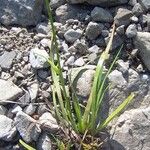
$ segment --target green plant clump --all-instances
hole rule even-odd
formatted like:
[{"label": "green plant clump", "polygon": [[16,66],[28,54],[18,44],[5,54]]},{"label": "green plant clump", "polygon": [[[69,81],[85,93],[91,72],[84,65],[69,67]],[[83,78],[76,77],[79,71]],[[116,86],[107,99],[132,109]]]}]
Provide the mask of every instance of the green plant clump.
[{"label": "green plant clump", "polygon": [[[91,92],[89,98],[85,107],[81,107],[79,100],[74,89],[72,85],[71,86],[69,94],[68,94],[62,72],[62,69],[60,65],[60,59],[58,46],[57,42],[56,31],[53,22],[52,13],[50,8],[48,4],[48,0],[46,0],[46,4],[50,23],[51,24],[52,32],[52,42],[50,50],[50,58],[48,61],[51,65],[51,69],[53,84],[52,90],[53,92],[53,102],[55,110],[55,114],[58,120],[64,128],[71,128],[78,135],[80,134],[86,136],[84,135],[89,134],[92,136],[96,135],[98,133],[107,126],[110,121],[111,121],[130,103],[134,96],[134,94],[129,95],[117,109],[109,115],[107,119],[102,122],[97,123],[97,119],[99,114],[99,111],[103,101],[105,93],[110,85],[106,86],[106,80],[110,72],[116,61],[119,54],[119,52],[117,55],[114,60],[106,74],[104,76],[104,66],[107,59],[109,59],[109,51],[111,47],[114,35],[115,30],[115,26],[114,24],[113,29],[111,37],[109,42],[105,50],[101,55],[100,57],[97,65]],[[58,57],[54,60],[54,54]]]},{"label": "green plant clump", "polygon": [[[96,70],[95,72],[94,79],[90,95],[87,101],[86,106],[82,107],[80,103],[72,84],[70,84],[67,89],[66,86],[65,81],[63,77],[63,72],[60,63],[60,58],[55,27],[53,21],[51,9],[49,6],[49,1],[45,0],[47,8],[48,13],[49,21],[51,25],[52,35],[51,41],[50,56],[48,60],[51,67],[51,71],[53,84],[52,89],[52,94],[54,109],[54,114],[57,120],[61,127],[65,130],[65,129],[70,130],[69,135],[71,140],[70,140],[72,144],[78,143],[79,145],[78,149],[94,149],[98,144],[93,141],[96,136],[102,129],[106,128],[109,123],[117,116],[122,112],[122,111],[131,101],[134,97],[133,93],[126,98],[121,105],[104,120],[97,123],[97,119],[99,115],[99,112],[101,108],[105,93],[109,87],[106,83],[107,78],[111,71],[118,57],[119,51],[110,67],[106,73],[104,73],[104,67],[105,63],[109,58],[109,51],[111,47],[115,31],[115,24],[113,27],[112,33],[108,44],[105,50],[101,55],[97,64]],[[59,146],[59,149],[66,149],[63,142],[57,142]],[[84,140],[88,137],[92,138],[89,144],[85,143]],[[72,140],[72,136],[74,137]],[[68,89],[69,87],[69,93]]]}]

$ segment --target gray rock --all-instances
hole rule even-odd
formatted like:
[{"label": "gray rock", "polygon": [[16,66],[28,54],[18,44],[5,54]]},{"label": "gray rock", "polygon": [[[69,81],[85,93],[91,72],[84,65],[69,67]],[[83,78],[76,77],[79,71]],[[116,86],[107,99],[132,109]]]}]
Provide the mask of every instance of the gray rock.
[{"label": "gray rock", "polygon": [[12,101],[16,99],[22,94],[22,90],[14,84],[12,83],[14,82],[8,81],[7,81],[0,79],[0,103],[5,104],[8,102],[6,101]]},{"label": "gray rock", "polygon": [[83,58],[84,57],[81,57],[77,59],[74,63],[74,65],[80,67],[84,65],[85,63],[85,62]]},{"label": "gray rock", "polygon": [[88,52],[93,53],[98,53],[100,50],[100,48],[96,45],[93,46],[88,49]]},{"label": "gray rock", "polygon": [[36,69],[45,68],[47,68],[49,66],[47,62],[47,60],[49,57],[48,53],[44,50],[41,50],[37,48],[33,48],[35,49],[31,49],[30,54],[29,60],[32,67]]},{"label": "gray rock", "polygon": [[1,0],[0,5],[0,22],[5,25],[10,25],[15,24],[19,25],[24,26],[36,25],[41,19],[41,15],[43,6],[43,0],[36,0],[30,1],[26,0],[24,1],[18,0],[20,1],[8,0]]},{"label": "gray rock", "polygon": [[133,38],[137,35],[137,31],[136,26],[135,24],[130,24],[126,30],[126,33],[125,33],[128,38]]},{"label": "gray rock", "polygon": [[31,98],[29,92],[27,91],[23,91],[25,92],[24,95],[19,98],[19,102],[21,102],[21,103],[26,105],[27,104],[31,102]]},{"label": "gray rock", "polygon": [[134,6],[137,2],[137,0],[129,0],[128,4],[132,6]]},{"label": "gray rock", "polygon": [[50,74],[49,71],[41,69],[40,68],[37,72],[38,76],[42,79],[46,79]]},{"label": "gray rock", "polygon": [[101,33],[104,38],[109,36],[109,31],[107,30],[102,30],[102,33]]},{"label": "gray rock", "polygon": [[36,99],[38,92],[39,88],[39,84],[35,82],[33,83],[31,83],[27,88],[30,95],[31,100],[32,102]]},{"label": "gray rock", "polygon": [[139,15],[143,14],[144,11],[142,6],[138,3],[136,3],[132,9],[133,14],[137,16],[141,16]]},{"label": "gray rock", "polygon": [[88,39],[93,40],[97,38],[100,34],[101,33],[101,29],[98,23],[92,22],[90,22],[87,27],[86,30],[85,35],[86,35]]},{"label": "gray rock", "polygon": [[113,87],[115,85],[121,87],[128,84],[127,83],[127,82],[123,76],[123,75],[120,71],[116,70],[112,71],[109,75],[108,78],[111,83],[112,85],[113,83]]},{"label": "gray rock", "polygon": [[82,31],[79,29],[75,30],[73,29],[69,29],[64,35],[66,41],[70,43],[73,43],[82,36]]},{"label": "gray rock", "polygon": [[128,62],[124,62],[124,61],[120,59],[120,60],[117,61],[117,66],[118,70],[122,72],[124,74],[128,72],[129,66],[129,62],[127,61]]},{"label": "gray rock", "polygon": [[10,111],[14,114],[16,114],[21,111],[22,111],[22,108],[18,105],[14,106],[14,108]]},{"label": "gray rock", "polygon": [[34,141],[32,140],[37,141],[38,138],[41,132],[40,125],[37,123],[38,122],[23,112],[21,111],[19,111],[16,115],[15,119],[14,120],[16,127],[20,135],[23,139],[24,141],[28,143]]},{"label": "gray rock", "polygon": [[13,124],[13,120],[3,115],[0,115],[0,119],[1,117],[0,122],[0,139],[3,140],[7,141],[11,141],[16,134],[16,128]]},{"label": "gray rock", "polygon": [[5,115],[7,111],[7,109],[2,105],[0,105],[0,115]]},{"label": "gray rock", "polygon": [[83,9],[85,8],[75,5],[69,5],[68,3],[64,5],[62,5],[56,9],[55,13],[56,15],[55,17],[57,22],[61,22],[61,23],[65,24],[67,20],[72,19],[72,18],[76,19],[80,20],[78,19],[84,20],[88,13],[88,11],[87,11],[88,9]]},{"label": "gray rock", "polygon": [[51,8],[56,9],[62,5],[63,5],[67,2],[64,0],[51,0],[50,3]]},{"label": "gray rock", "polygon": [[39,23],[36,27],[36,29],[37,33],[41,33],[46,35],[49,34],[50,34],[50,25],[48,23],[42,22],[43,23]]},{"label": "gray rock", "polygon": [[13,61],[16,56],[16,52],[14,51],[9,52],[5,51],[3,55],[0,56],[0,65],[2,69],[4,69],[9,70],[12,66]]},{"label": "gray rock", "polygon": [[40,43],[44,48],[50,48],[51,46],[51,40],[46,38],[45,38],[41,40]]},{"label": "gray rock", "polygon": [[45,133],[43,133],[39,138],[37,144],[37,150],[51,150],[52,148],[52,144],[51,140],[47,134]]},{"label": "gray rock", "polygon": [[148,69],[150,70],[150,58],[149,60],[150,52],[150,33],[146,32],[137,32],[137,35],[135,39],[134,37],[134,44],[137,49],[139,49],[139,53],[143,61]]},{"label": "gray rock", "polygon": [[92,10],[91,14],[91,17],[93,21],[104,22],[108,22],[109,23],[113,22],[113,17],[109,11],[104,9],[100,7],[96,7]]},{"label": "gray rock", "polygon": [[24,111],[27,115],[31,115],[30,116],[34,114],[36,110],[36,106],[31,103],[30,105],[29,103],[29,105],[25,107]]},{"label": "gray rock", "polygon": [[55,132],[59,130],[59,127],[56,120],[52,115],[51,113],[47,112],[44,113],[44,115],[43,113],[39,119],[39,123],[41,124],[41,128],[45,131]]},{"label": "gray rock", "polygon": [[74,48],[75,48],[77,53],[81,54],[85,54],[88,48],[86,42],[85,44],[85,40],[76,40],[76,42],[74,44]]},{"label": "gray rock", "polygon": [[138,17],[134,16],[131,17],[131,22],[134,23],[138,23],[139,21]]},{"label": "gray rock", "polygon": [[70,56],[65,63],[67,65],[72,66],[74,64],[75,58],[74,56]]},{"label": "gray rock", "polygon": [[[150,134],[150,125],[149,121],[150,111],[150,107],[142,109],[142,108],[135,109],[128,111],[127,111],[120,116],[116,123],[112,128],[111,132],[113,135],[113,140],[117,141],[117,142],[125,148],[121,149],[118,149],[118,148],[117,144],[113,144],[113,141],[109,143],[111,144],[111,149],[117,150],[122,150],[124,149],[129,150],[138,150],[142,148],[144,150],[148,150],[150,146],[149,138]],[[122,136],[123,135],[125,136]]]},{"label": "gray rock", "polygon": [[117,26],[116,32],[120,35],[124,35],[125,31],[125,27],[126,26],[122,25],[118,27]]},{"label": "gray rock", "polygon": [[114,20],[117,26],[124,25],[128,25],[130,23],[130,19],[132,16],[132,11],[129,10],[124,8],[119,8],[115,17],[114,16]]},{"label": "gray rock", "polygon": [[[100,36],[100,37],[97,38],[93,43],[100,47],[105,47],[106,45],[105,39],[104,38]],[[107,36],[106,40],[108,38]]]},{"label": "gray rock", "polygon": [[121,86],[117,84],[116,86],[113,86],[114,82],[113,84],[114,81],[110,82],[110,83],[113,87],[109,89],[109,102],[106,104],[110,106],[110,113],[118,106],[123,102],[131,92],[134,92],[136,95],[135,100],[129,105],[131,106],[127,109],[138,108],[142,105],[145,106],[147,106],[147,102],[149,98],[144,102],[144,100],[148,92],[149,88],[149,80],[150,78],[148,78],[148,80],[143,81],[141,75],[140,75],[135,71],[133,69],[129,69],[127,74],[123,76],[126,81],[126,84]]},{"label": "gray rock", "polygon": [[143,6],[146,11],[150,10],[150,1],[148,0],[139,0],[139,3]]},{"label": "gray rock", "polygon": [[75,68],[71,69],[70,74],[71,76],[71,80],[75,89],[76,92],[80,99],[81,97],[82,101],[83,99],[87,99],[90,93],[91,88],[94,75],[95,71],[91,69],[87,69],[86,67],[78,67],[80,68]]},{"label": "gray rock", "polygon": [[108,0],[110,1],[106,0],[66,0],[69,2],[73,4],[75,4],[87,2],[90,4],[94,5],[105,6],[106,7],[119,5],[124,4],[128,2],[128,0],[116,0],[118,1],[114,0]]},{"label": "gray rock", "polygon": [[[124,41],[123,37],[117,34],[115,34],[114,37],[112,45],[112,50],[114,50],[119,47],[121,47],[124,42]],[[105,38],[106,45],[108,43],[109,39],[110,38]]]},{"label": "gray rock", "polygon": [[150,31],[150,14],[147,14],[147,21],[148,31]]}]

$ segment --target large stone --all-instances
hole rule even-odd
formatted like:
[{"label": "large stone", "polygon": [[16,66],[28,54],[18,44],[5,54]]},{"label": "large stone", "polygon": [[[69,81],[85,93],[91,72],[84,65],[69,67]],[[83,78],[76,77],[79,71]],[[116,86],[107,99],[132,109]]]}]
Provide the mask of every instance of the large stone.
[{"label": "large stone", "polygon": [[[128,111],[121,115],[116,123],[112,128],[111,132],[113,135],[113,139],[110,143],[111,147],[111,150],[137,150],[141,149],[145,150],[149,150],[150,146],[150,141],[149,143],[150,135],[150,121],[149,123],[150,117],[150,107],[146,108],[141,108],[135,109]],[[122,145],[122,148],[119,148],[119,145]],[[118,144],[115,143],[119,142],[118,143]],[[118,142],[113,142],[116,141]]]},{"label": "large stone", "polygon": [[138,32],[136,38],[134,38],[134,44],[137,49],[139,49],[139,53],[141,57],[141,58],[148,69],[150,70],[150,58],[149,60],[150,54],[150,33],[146,32]]},{"label": "large stone", "polygon": [[16,128],[17,127],[13,126],[13,120],[3,115],[0,115],[0,138],[1,140],[10,141],[12,140],[16,133]]},{"label": "large stone", "polygon": [[100,7],[95,7],[91,13],[91,16],[93,21],[106,22],[110,23],[113,22],[113,17],[109,11]]},{"label": "large stone", "polygon": [[18,87],[12,82],[11,81],[7,81],[0,79],[0,103],[4,104],[2,103],[5,103],[6,105],[7,101],[11,101],[16,99],[17,98],[22,94],[22,90]]},{"label": "large stone", "polygon": [[59,22],[63,23],[63,24],[69,19],[73,19],[84,20],[86,16],[87,16],[89,11],[87,10],[90,9],[85,7],[81,7],[77,5],[78,6],[74,5],[71,5],[67,3],[68,4],[62,5],[56,9],[55,14],[56,12],[56,21]]},{"label": "large stone", "polygon": [[43,0],[14,0],[1,0],[0,3],[0,22],[5,25],[10,25],[15,24],[25,26],[35,25],[39,22],[41,18],[41,14],[43,6]]},{"label": "large stone", "polygon": [[129,1],[127,0],[66,0],[69,2],[73,4],[81,3],[88,2],[89,4],[103,6],[107,7],[110,6],[114,6],[127,3]]}]

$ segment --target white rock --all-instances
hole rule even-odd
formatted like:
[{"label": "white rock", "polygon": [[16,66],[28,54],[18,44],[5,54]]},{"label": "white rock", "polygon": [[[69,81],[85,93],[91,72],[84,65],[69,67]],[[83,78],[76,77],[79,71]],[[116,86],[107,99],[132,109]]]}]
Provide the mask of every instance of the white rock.
[{"label": "white rock", "polygon": [[59,127],[56,120],[52,115],[51,113],[47,112],[46,112],[43,114],[42,115],[39,119],[39,121],[42,126],[40,127],[44,130],[47,130],[53,132],[58,131]]},{"label": "white rock", "polygon": [[13,120],[3,115],[0,115],[0,139],[7,141],[11,141],[15,135],[16,133],[16,129],[14,125],[13,127]]},{"label": "white rock", "polygon": [[37,48],[33,48],[35,49],[31,49],[30,54],[30,55],[29,59],[32,67],[36,69],[45,68],[47,68],[49,65],[47,62],[48,57],[49,59],[49,55],[45,50],[41,50]]},{"label": "white rock", "polygon": [[35,100],[37,96],[39,88],[39,87],[38,83],[32,83],[28,86],[28,90],[30,95],[31,101]]},{"label": "white rock", "polygon": [[0,103],[6,102],[5,103],[5,105],[7,101],[11,101],[16,99],[17,98],[22,94],[22,90],[18,87],[12,82],[11,81],[7,81],[0,79]]}]

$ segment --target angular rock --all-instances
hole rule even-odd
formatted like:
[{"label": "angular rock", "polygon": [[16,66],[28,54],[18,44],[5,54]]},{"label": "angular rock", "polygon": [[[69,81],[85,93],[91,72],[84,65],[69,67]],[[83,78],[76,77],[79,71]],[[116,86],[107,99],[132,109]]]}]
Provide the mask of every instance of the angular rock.
[{"label": "angular rock", "polygon": [[50,65],[47,63],[47,60],[49,57],[48,53],[44,50],[41,50],[37,48],[33,48],[35,49],[31,49],[30,54],[29,61],[30,59],[31,66],[36,69],[45,68],[46,68]]},{"label": "angular rock", "polygon": [[27,90],[28,89],[32,103],[33,101],[34,100],[35,100],[37,96],[39,88],[39,87],[38,83],[34,82],[36,83],[32,83],[28,86]]},{"label": "angular rock", "polygon": [[142,6],[140,5],[142,4],[136,3],[132,9],[133,14],[137,15],[135,16],[140,16],[144,11]]},{"label": "angular rock", "polygon": [[11,141],[15,135],[17,131],[16,132],[16,128],[13,124],[13,120],[3,115],[0,115],[0,139],[6,141]]},{"label": "angular rock", "polygon": [[5,115],[7,111],[7,109],[2,105],[0,105],[0,115]]},{"label": "angular rock", "polygon": [[8,102],[6,101],[12,101],[19,97],[22,93],[22,90],[18,87],[12,82],[11,81],[7,81],[0,79],[0,103],[5,104]]},{"label": "angular rock", "polygon": [[16,52],[13,51],[9,52],[5,51],[3,55],[0,56],[0,65],[2,69],[4,69],[9,70],[12,66],[13,61],[16,56]]},{"label": "angular rock", "polygon": [[41,132],[40,125],[38,124],[36,120],[34,120],[34,119],[23,112],[21,111],[19,111],[16,115],[16,116],[14,120],[16,127],[20,135],[23,139],[24,141],[28,143],[34,141],[32,140],[37,141],[38,138]]},{"label": "angular rock", "polygon": [[113,17],[109,11],[104,9],[100,7],[96,7],[92,10],[91,15],[92,20],[98,22],[96,21],[101,22],[106,22],[110,23],[113,22]]},{"label": "angular rock", "polygon": [[28,26],[35,25],[40,21],[42,12],[43,4],[43,0],[31,0],[33,1],[25,0],[26,1],[18,0],[17,1],[11,0],[1,0],[0,3],[0,22],[5,25],[13,25],[15,24],[23,26]]},{"label": "angular rock", "polygon": [[130,24],[127,29],[126,32],[126,36],[129,38],[133,38],[137,35],[137,31],[136,26],[135,24]]},{"label": "angular rock", "polygon": [[141,58],[146,66],[148,70],[149,69],[150,71],[150,58],[149,60],[150,54],[150,33],[146,32],[137,32],[137,35],[134,39],[134,43],[135,47],[139,50],[139,55],[140,53]]},{"label": "angular rock", "polygon": [[78,39],[81,37],[82,33],[83,32],[79,29],[75,30],[73,29],[69,29],[64,35],[65,38],[67,42],[72,43],[73,43]]},{"label": "angular rock", "polygon": [[85,40],[76,40],[76,42],[74,44],[74,48],[75,48],[77,53],[81,54],[85,54],[88,48],[87,43],[86,45]]},{"label": "angular rock", "polygon": [[73,4],[75,4],[87,2],[90,4],[94,5],[105,6],[106,7],[119,5],[124,4],[128,2],[128,0],[66,0],[69,2]]},{"label": "angular rock", "polygon": [[111,82],[111,84],[119,86],[123,86],[127,84],[127,82],[124,78],[122,74],[122,73],[117,70],[115,70],[111,72],[108,77],[110,82]]},{"label": "angular rock", "polygon": [[74,65],[80,67],[84,65],[85,63],[85,62],[83,58],[84,57],[81,57],[77,59],[74,63]]},{"label": "angular rock", "polygon": [[92,22],[90,22],[87,27],[86,30],[85,35],[86,35],[88,39],[93,40],[97,38],[100,34],[101,33],[101,29],[98,23]]},{"label": "angular rock", "polygon": [[130,18],[131,18],[133,14],[132,15],[132,11],[129,10],[124,8],[119,8],[115,17],[114,16],[114,20],[117,26],[124,25],[128,25],[130,22]]},{"label": "angular rock", "polygon": [[67,2],[64,0],[51,0],[50,3],[51,8],[56,9],[62,5],[63,5]]},{"label": "angular rock", "polygon": [[[150,135],[150,125],[149,121],[150,117],[150,107],[146,108],[140,108],[127,111],[120,116],[116,123],[113,127],[111,131],[111,132],[113,135],[113,140],[118,142],[124,149],[130,150],[138,150],[142,148],[144,150],[148,150],[150,147],[150,141],[149,143]],[[111,149],[118,149],[118,145],[113,143],[113,141],[111,142],[110,140]],[[122,150],[124,150],[123,149],[119,149]],[[122,136],[123,135],[125,136]]]},{"label": "angular rock", "polygon": [[143,6],[146,11],[150,10],[150,1],[148,0],[139,0],[139,3]]},{"label": "angular rock", "polygon": [[45,133],[43,133],[39,138],[37,144],[37,150],[51,150],[52,148],[52,144],[51,140],[47,134]]},{"label": "angular rock", "polygon": [[48,23],[42,22],[43,23],[39,23],[36,27],[37,34],[38,33],[46,34],[46,35],[50,33],[50,25]]},{"label": "angular rock", "polygon": [[31,103],[30,105],[29,103],[29,105],[25,107],[24,111],[27,115],[31,115],[30,116],[34,114],[36,110],[36,106]]},{"label": "angular rock", "polygon": [[73,5],[69,5],[68,3],[64,5],[62,5],[56,9],[55,14],[56,12],[56,17],[55,17],[57,22],[66,23],[67,20],[75,18],[74,19],[84,20],[88,13],[87,9],[88,11],[88,9],[81,8],[80,6]]},{"label": "angular rock", "polygon": [[47,112],[44,113],[44,115],[43,113],[39,119],[39,123],[41,124],[41,128],[45,131],[55,132],[59,130],[59,127],[56,120],[52,115],[51,113]]}]

